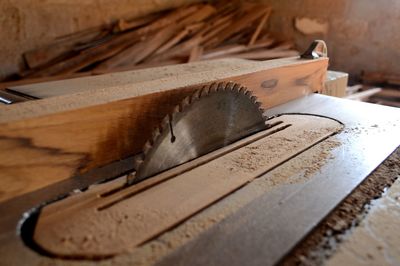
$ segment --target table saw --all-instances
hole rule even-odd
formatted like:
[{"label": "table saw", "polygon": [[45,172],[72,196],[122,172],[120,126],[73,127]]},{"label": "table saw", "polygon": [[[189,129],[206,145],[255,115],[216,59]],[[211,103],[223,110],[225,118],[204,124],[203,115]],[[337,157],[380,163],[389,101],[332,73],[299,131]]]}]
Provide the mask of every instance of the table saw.
[{"label": "table saw", "polygon": [[315,42],[302,56],[263,62],[227,59],[34,84],[8,88],[8,93],[27,95],[33,100],[0,106],[1,187],[0,202],[0,265],[94,265],[272,265],[280,263],[361,183],[396,150],[400,143],[400,111],[394,108],[362,103],[321,95],[328,64],[325,47],[319,42]]}]

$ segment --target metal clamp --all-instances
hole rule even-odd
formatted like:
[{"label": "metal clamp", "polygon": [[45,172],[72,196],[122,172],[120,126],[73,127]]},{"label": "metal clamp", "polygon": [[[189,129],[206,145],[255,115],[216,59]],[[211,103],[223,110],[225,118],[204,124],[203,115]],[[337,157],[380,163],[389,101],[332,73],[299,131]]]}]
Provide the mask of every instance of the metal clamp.
[{"label": "metal clamp", "polygon": [[28,99],[5,90],[0,89],[0,104],[11,104],[19,102],[27,101]]},{"label": "metal clamp", "polygon": [[322,57],[326,57],[328,56],[327,52],[327,48],[326,43],[322,40],[314,40],[308,48],[300,57],[306,59],[317,59]]}]

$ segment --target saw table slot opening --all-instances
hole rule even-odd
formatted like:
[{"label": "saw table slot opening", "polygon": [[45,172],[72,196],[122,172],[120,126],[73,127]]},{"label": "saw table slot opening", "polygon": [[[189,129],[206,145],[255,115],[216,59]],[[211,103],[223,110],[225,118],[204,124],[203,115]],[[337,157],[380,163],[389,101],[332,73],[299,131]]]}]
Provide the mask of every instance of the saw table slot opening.
[{"label": "saw table slot opening", "polygon": [[[196,167],[198,167],[208,162],[224,155],[260,139],[269,136],[285,129],[293,125],[291,124],[286,124],[280,127],[276,128],[274,127],[283,123],[283,121],[278,121],[267,125],[268,129],[251,136],[243,139],[237,142],[218,150],[189,162],[177,167],[180,169],[172,169],[157,177],[147,179],[139,183],[141,186],[138,187],[132,186],[133,191],[116,200],[98,208],[97,210],[100,211],[104,210],[122,201],[134,196],[139,193],[154,186],[162,183],[183,173],[191,170]],[[127,188],[124,184],[123,186],[110,191],[108,191],[100,195],[100,197],[107,197],[111,196],[120,191]],[[267,131],[272,128],[274,129],[271,131]]]},{"label": "saw table slot opening", "polygon": [[[252,135],[253,138],[259,136],[259,138],[265,137],[264,133],[268,130],[274,128],[274,127],[283,123],[283,121],[275,121],[271,123],[266,123],[266,129],[263,131],[256,134]],[[114,188],[101,194],[100,193],[100,197],[106,197],[116,193],[126,188],[126,186],[119,186],[121,187]],[[270,134],[280,131],[291,125],[286,125],[282,127],[268,132]],[[153,185],[161,183],[160,182],[165,179],[159,180],[150,179],[152,182],[156,182]],[[139,182],[139,183],[143,184],[147,184],[147,183],[149,179],[146,180]],[[209,156],[213,153],[211,153],[207,155]],[[235,144],[238,145],[239,141]],[[174,177],[175,175],[174,176],[170,176],[170,178]],[[250,137],[246,137],[244,139],[248,138]],[[178,172],[176,175],[179,174]],[[242,144],[245,145],[247,144]],[[133,174],[135,173],[130,173]]]}]

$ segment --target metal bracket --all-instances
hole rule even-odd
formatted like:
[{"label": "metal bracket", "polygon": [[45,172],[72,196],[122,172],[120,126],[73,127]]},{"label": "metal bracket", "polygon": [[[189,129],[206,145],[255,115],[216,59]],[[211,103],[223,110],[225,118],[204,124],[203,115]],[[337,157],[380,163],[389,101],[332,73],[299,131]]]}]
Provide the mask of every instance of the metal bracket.
[{"label": "metal bracket", "polygon": [[327,48],[326,43],[322,40],[314,40],[308,48],[300,57],[304,59],[317,59],[322,57],[326,57],[328,56],[327,52]]},{"label": "metal bracket", "polygon": [[23,97],[12,93],[7,91],[3,90],[0,89],[0,104],[11,104],[19,102],[27,101],[29,99],[27,99]]}]

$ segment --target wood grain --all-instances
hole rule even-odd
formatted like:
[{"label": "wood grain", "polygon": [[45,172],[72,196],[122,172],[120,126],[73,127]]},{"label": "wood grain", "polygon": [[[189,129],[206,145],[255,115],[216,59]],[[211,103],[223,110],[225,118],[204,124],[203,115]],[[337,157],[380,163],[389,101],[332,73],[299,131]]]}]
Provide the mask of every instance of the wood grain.
[{"label": "wood grain", "polygon": [[[232,81],[246,86],[258,97],[264,108],[272,107],[321,89],[324,81],[328,59],[306,60],[291,58],[248,64],[243,67],[234,65],[221,69],[207,70],[200,72],[177,74],[168,77],[131,84],[111,85],[98,90],[93,89],[78,93],[16,104],[0,106],[0,137],[2,141],[0,152],[0,173],[1,201],[41,188],[48,184],[72,177],[75,173],[85,171],[138,153],[154,128],[181,100],[205,84],[217,81]],[[20,169],[28,169],[32,165],[40,165],[40,169],[28,174]],[[3,148],[11,144],[26,150],[22,153],[15,148],[11,151]],[[54,151],[50,160],[49,154],[49,150]]]},{"label": "wood grain", "polygon": [[[305,149],[339,131],[343,127],[338,121],[320,117],[300,115],[287,115],[273,119],[270,123],[283,122],[278,127],[289,126],[281,131],[262,137],[255,138],[248,144],[235,149],[201,165],[181,173],[175,177],[165,179],[156,185],[146,187],[142,184],[138,184],[139,188],[131,186],[114,193],[108,193],[122,184],[121,180],[116,180],[58,202],[47,206],[41,212],[34,234],[35,241],[44,249],[55,256],[96,258],[107,257],[131,250],[165,231],[235,190],[279,164],[300,153]],[[159,176],[147,180],[151,182]],[[196,164],[195,160],[188,164]],[[166,173],[158,175],[162,177]],[[272,127],[271,132],[276,129]],[[89,223],[84,221],[93,221]]]},{"label": "wood grain", "polygon": [[[253,67],[257,65],[257,62],[239,59],[220,59],[220,60],[208,62],[209,61],[198,62],[194,64],[182,64],[165,67],[154,67],[151,69],[146,69],[131,71],[126,71],[133,67],[130,66],[126,69],[120,68],[124,72],[106,74],[93,77],[84,77],[67,80],[63,80],[47,82],[43,81],[38,81],[39,84],[20,84],[23,80],[17,83],[5,83],[4,85],[10,90],[37,98],[46,98],[82,92],[95,89],[98,90],[110,87],[116,87],[123,86],[127,84],[131,84],[140,83],[148,81],[166,78],[173,76],[185,74],[191,74],[199,72],[209,71],[219,69],[227,69],[233,65],[237,67],[244,68]],[[158,66],[159,62],[156,63]]]}]

